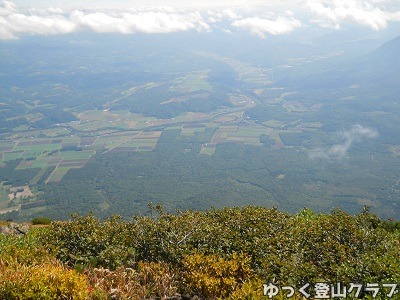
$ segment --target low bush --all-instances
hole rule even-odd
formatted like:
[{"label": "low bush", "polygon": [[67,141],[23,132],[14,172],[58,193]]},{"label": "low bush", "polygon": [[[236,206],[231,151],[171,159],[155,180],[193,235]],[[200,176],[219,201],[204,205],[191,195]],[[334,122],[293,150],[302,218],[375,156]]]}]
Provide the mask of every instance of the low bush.
[{"label": "low bush", "polygon": [[53,221],[49,218],[43,217],[39,217],[32,219],[31,223],[34,225],[48,225]]}]

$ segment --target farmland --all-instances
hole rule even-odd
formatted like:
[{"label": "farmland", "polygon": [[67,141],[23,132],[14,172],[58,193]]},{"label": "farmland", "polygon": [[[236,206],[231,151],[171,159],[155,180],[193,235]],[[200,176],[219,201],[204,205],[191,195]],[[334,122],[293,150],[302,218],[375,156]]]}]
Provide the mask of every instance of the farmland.
[{"label": "farmland", "polygon": [[[219,144],[231,143],[239,143],[257,146],[262,146],[260,139],[263,135],[270,138],[278,148],[284,145],[280,137],[281,128],[278,132],[273,123],[258,124],[244,119],[244,113],[247,108],[255,105],[251,97],[238,94],[229,97],[234,107],[220,109],[208,114],[192,112],[183,113],[177,117],[160,119],[155,117],[150,117],[124,110],[87,110],[76,115],[76,120],[70,122],[57,124],[55,128],[51,128],[38,131],[21,130],[16,133],[12,133],[0,142],[0,151],[1,163],[5,165],[12,161],[18,161],[14,171],[28,171],[33,172],[28,183],[34,186],[41,182],[45,184],[60,183],[67,174],[73,170],[84,168],[91,158],[96,155],[121,154],[153,151],[165,129],[179,129],[181,138],[191,138],[195,140],[206,131],[212,130],[213,135],[203,141],[197,150],[197,154],[214,155]],[[182,92],[192,84],[194,91],[204,89],[204,78],[207,73],[201,73],[194,79],[189,75],[176,81],[176,88]],[[7,190],[7,184],[3,188],[2,202],[4,207],[0,207],[0,211],[7,212],[10,206],[6,196]],[[39,205],[46,205],[38,197],[30,202],[38,201]],[[165,105],[171,102],[184,100],[178,98],[160,105]]]},{"label": "farmland", "polygon": [[[88,165],[93,169],[93,158],[98,164],[100,157],[121,156],[155,152],[154,161],[149,162],[149,166],[157,163],[157,157],[162,156],[159,151],[166,148],[165,141],[159,144],[161,138],[175,132],[179,139],[172,143],[169,150],[182,148],[183,153],[194,155],[193,161],[203,158],[207,160],[221,160],[221,153],[226,153],[229,148],[254,147],[259,148],[250,156],[255,159],[256,152],[268,151],[269,156],[283,162],[279,167],[265,166],[259,174],[254,173],[248,179],[243,181],[240,169],[247,168],[244,164],[238,170],[239,174],[228,172],[232,178],[228,181],[236,191],[227,192],[233,203],[239,203],[241,197],[255,197],[261,200],[251,204],[277,203],[271,192],[267,190],[266,184],[251,179],[260,176],[265,178],[271,177],[270,186],[280,186],[286,182],[293,180],[292,171],[283,167],[285,161],[300,155],[290,151],[301,151],[304,160],[304,151],[318,144],[324,137],[321,130],[324,126],[323,119],[303,119],[303,115],[312,113],[314,109],[309,109],[309,104],[303,104],[286,99],[293,93],[282,93],[278,101],[268,103],[269,109],[283,108],[273,118],[256,120],[252,114],[252,110],[260,100],[256,94],[251,95],[238,92],[229,96],[232,107],[222,107],[209,113],[187,111],[170,118],[160,118],[124,110],[112,110],[113,105],[119,101],[107,103],[109,109],[93,110],[85,110],[75,114],[75,120],[57,124],[52,128],[37,130],[19,129],[5,136],[0,142],[0,162],[5,167],[16,161],[13,172],[27,172],[27,184],[32,187],[41,186],[44,193],[34,189],[32,197],[23,201],[12,202],[8,197],[10,190],[15,186],[11,179],[3,182],[0,197],[0,212],[8,213],[12,210],[19,210],[21,216],[44,212],[57,185],[71,185],[72,177],[79,178],[79,170],[86,170]],[[174,103],[189,102],[200,97],[207,101],[209,88],[204,82],[208,73],[195,73],[185,77],[181,77],[173,81],[174,90],[184,93],[192,93],[187,96],[179,96],[160,103],[159,106],[167,106]],[[360,188],[337,187],[331,184],[326,199],[344,199],[342,205],[350,207],[346,202],[351,198],[350,203],[377,205],[373,199],[377,196]],[[89,192],[85,195],[94,199],[100,195],[99,207],[105,212],[115,208],[108,199],[114,198],[111,194],[118,194],[113,187],[107,188],[108,184],[103,182],[100,192]],[[312,195],[320,194],[326,186],[318,184],[305,184],[300,187],[305,192],[298,197],[315,205]],[[142,184],[152,186],[153,179],[140,175],[132,181],[140,180]],[[397,157],[398,146],[392,146],[388,152]],[[288,199],[300,194],[293,190],[292,194],[283,196]],[[139,88],[130,90],[127,96],[137,93]],[[142,203],[153,198],[144,198],[135,200]],[[190,206],[199,205],[197,201],[190,204],[191,200],[186,204]],[[294,207],[286,204],[285,208],[290,210]],[[231,160],[227,165],[236,164]],[[288,157],[280,157],[280,152]],[[329,200],[325,203],[333,203],[334,200]],[[179,158],[175,163],[181,165]],[[86,182],[86,178],[82,178],[82,183]],[[121,178],[114,180],[119,183]],[[162,193],[168,192],[168,187]],[[213,189],[210,194],[216,193]]]},{"label": "farmland", "polygon": [[[278,207],[293,213],[306,206],[318,211],[327,211],[336,206],[355,213],[367,204],[383,217],[394,217],[399,211],[399,116],[395,88],[380,88],[361,84],[362,80],[353,79],[343,85],[334,78],[328,79],[326,85],[319,85],[320,75],[311,76],[316,58],[298,59],[291,57],[281,60],[275,65],[256,60],[235,48],[246,45],[228,46],[228,52],[207,49],[210,45],[202,42],[201,50],[185,51],[160,47],[154,48],[155,43],[143,44],[123,39],[109,48],[88,46],[83,54],[65,40],[56,41],[49,37],[48,42],[62,45],[59,52],[48,50],[28,52],[25,60],[17,55],[10,63],[17,72],[2,76],[9,82],[0,85],[0,213],[6,218],[25,219],[41,215],[64,219],[73,211],[84,212],[95,211],[105,217],[113,213],[128,216],[136,212],[147,213],[147,203],[161,203],[168,211],[252,204]],[[27,186],[33,195],[10,200],[11,189]],[[12,57],[17,44],[0,45],[0,50]],[[272,53],[260,49],[260,56],[274,60]],[[60,66],[56,77],[50,70],[53,65]],[[302,85],[307,80],[315,80],[318,84],[309,83]],[[99,42],[93,38],[93,46]]]}]

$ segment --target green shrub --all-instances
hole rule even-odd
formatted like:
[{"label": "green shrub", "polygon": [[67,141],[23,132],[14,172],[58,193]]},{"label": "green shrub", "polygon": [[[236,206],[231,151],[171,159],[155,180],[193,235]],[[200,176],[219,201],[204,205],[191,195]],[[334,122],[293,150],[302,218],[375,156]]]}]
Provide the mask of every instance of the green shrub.
[{"label": "green shrub", "polygon": [[[109,268],[116,280],[127,266],[136,272],[132,278],[138,279],[139,274],[144,274],[140,266],[159,264],[170,274],[182,280],[181,291],[194,292],[206,297],[246,297],[258,292],[254,289],[257,278],[261,278],[266,282],[296,286],[305,282],[315,283],[321,281],[333,283],[400,282],[400,232],[367,211],[354,217],[336,209],[329,214],[316,214],[310,210],[306,209],[293,216],[276,210],[257,207],[245,207],[199,212],[187,211],[176,214],[159,213],[157,217],[137,217],[127,222],[115,216],[103,222],[91,215],[84,217],[75,216],[69,222],[54,222],[42,231],[41,242],[49,248],[54,250],[60,260],[84,273],[95,267]],[[154,276],[154,269],[143,286],[151,290],[150,281],[167,280],[168,276]],[[23,261],[29,261],[29,256],[35,243],[31,243],[28,250],[21,248]],[[239,271],[238,253],[243,256],[245,273]],[[94,289],[99,300],[108,291]],[[6,253],[12,253],[12,247]]]},{"label": "green shrub", "polygon": [[39,217],[32,219],[31,223],[34,225],[49,225],[52,221],[51,219],[44,217]]}]

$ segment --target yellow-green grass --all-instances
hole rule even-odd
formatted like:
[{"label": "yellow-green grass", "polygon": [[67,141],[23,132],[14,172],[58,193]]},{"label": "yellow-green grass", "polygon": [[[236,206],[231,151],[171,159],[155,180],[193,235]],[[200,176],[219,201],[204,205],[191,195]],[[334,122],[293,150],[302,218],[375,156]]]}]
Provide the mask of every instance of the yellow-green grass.
[{"label": "yellow-green grass", "polygon": [[42,149],[28,149],[22,153],[19,157],[19,158],[24,159],[35,159],[37,157],[42,154]]},{"label": "yellow-green grass", "polygon": [[3,155],[3,161],[6,162],[12,160],[18,159],[23,153],[25,151],[20,151],[18,152],[4,152]]},{"label": "yellow-green grass", "polygon": [[128,140],[129,140],[129,137],[122,135],[112,135],[108,136],[102,136],[97,139],[93,144],[93,147],[98,148],[102,147],[103,148],[110,149],[119,145]]},{"label": "yellow-green grass", "polygon": [[61,162],[60,162],[58,166],[61,167],[79,168],[84,167],[87,162],[87,159],[79,159],[75,160],[64,160]]},{"label": "yellow-green grass", "polygon": [[219,129],[222,131],[231,131],[235,132],[237,131],[239,127],[236,125],[222,125],[224,126],[220,126]]},{"label": "yellow-green grass", "polygon": [[400,156],[400,146],[396,146],[398,145],[394,146],[391,146],[389,149],[389,150],[392,154],[396,156]]},{"label": "yellow-green grass", "polygon": [[287,125],[286,124],[284,121],[273,120],[269,120],[262,123],[262,124],[268,127],[277,128],[282,128]]},{"label": "yellow-green grass", "polygon": [[35,152],[40,151],[40,153],[44,151],[44,149],[48,146],[52,151],[54,148],[54,144],[42,145],[37,145],[29,144],[27,145],[20,142],[19,142],[17,146],[14,149],[14,151],[24,150],[29,151]]},{"label": "yellow-green grass", "polygon": [[229,100],[233,105],[238,106],[245,106],[249,105],[253,103],[253,101],[250,97],[243,95],[231,95],[229,98]]},{"label": "yellow-green grass", "polygon": [[209,97],[209,95],[210,94],[202,92],[204,93],[199,93],[177,97],[170,98],[169,100],[159,103],[162,105],[164,105],[172,103],[178,103],[192,100],[193,99],[200,99],[207,100]]},{"label": "yellow-green grass", "polygon": [[83,131],[94,131],[99,130],[105,128],[111,128],[109,127],[116,128],[128,128],[128,125],[126,124],[124,119],[118,119],[118,118],[114,120],[104,119],[89,121],[85,121],[81,123],[74,124],[73,126],[76,130]]},{"label": "yellow-green grass", "polygon": [[43,118],[44,115],[38,112],[37,113],[29,114],[24,115],[24,117],[28,122],[33,123]]},{"label": "yellow-green grass", "polygon": [[65,137],[62,139],[62,143],[63,145],[66,144],[72,144],[79,145],[80,143],[80,137],[76,136],[71,136],[69,137]]},{"label": "yellow-green grass", "polygon": [[104,119],[104,118],[108,113],[108,111],[98,110],[88,110],[79,114],[78,117],[81,121],[91,121]]},{"label": "yellow-green grass", "polygon": [[47,158],[45,158],[41,157],[43,158],[38,158],[34,160],[27,160],[23,161],[18,165],[16,169],[19,170],[34,168],[44,168],[47,164],[49,159]]},{"label": "yellow-green grass", "polygon": [[47,180],[47,182],[60,182],[64,176],[71,168],[69,167],[57,167],[52,173]]},{"label": "yellow-green grass", "polygon": [[162,131],[147,131],[142,132],[138,133],[140,134],[134,135],[134,138],[159,138],[161,136],[162,132]]},{"label": "yellow-green grass", "polygon": [[9,200],[8,193],[9,195],[8,189],[6,189],[2,187],[0,187],[0,203],[4,202]]},{"label": "yellow-green grass", "polygon": [[95,154],[95,151],[93,150],[85,150],[83,151],[64,151],[60,152],[60,157],[64,158],[63,159],[63,161],[68,160],[73,160],[86,159],[88,160],[91,156]]},{"label": "yellow-green grass", "polygon": [[213,155],[214,154],[216,149],[214,145],[204,145],[201,147],[200,154],[210,155]]},{"label": "yellow-green grass", "polygon": [[304,112],[308,111],[308,108],[300,102],[295,101],[293,102],[287,102],[282,106],[289,112]]},{"label": "yellow-green grass", "polygon": [[285,146],[281,138],[280,137],[279,132],[275,130],[271,130],[269,133],[270,139],[271,137],[274,141],[275,139],[275,147],[280,148],[284,147]]},{"label": "yellow-green grass", "polygon": [[28,126],[24,125],[21,125],[12,129],[14,130],[12,131],[16,132],[21,131],[25,131],[29,129]]},{"label": "yellow-green grass", "polygon": [[40,169],[38,173],[35,175],[33,179],[31,179],[29,183],[32,185],[37,184],[38,182],[42,177],[46,171],[47,169],[48,168],[44,166],[44,167]]},{"label": "yellow-green grass", "polygon": [[134,151],[136,152],[144,152],[151,151],[155,148],[154,147],[148,146],[141,146]]},{"label": "yellow-green grass", "polygon": [[127,121],[139,121],[142,117],[143,119],[143,116],[139,114],[128,112],[129,114],[128,113],[125,119]]},{"label": "yellow-green grass", "polygon": [[119,146],[114,148],[110,150],[109,151],[109,152],[114,153],[129,153],[133,152],[137,150],[137,147],[128,147]]},{"label": "yellow-green grass", "polygon": [[120,145],[120,147],[155,147],[158,141],[158,139],[133,139]]},{"label": "yellow-green grass", "polygon": [[197,131],[198,132],[202,132],[205,131],[205,127],[187,127],[183,126],[181,133],[181,135],[195,135]]},{"label": "yellow-green grass", "polygon": [[12,138],[16,139],[23,138],[28,138],[32,137],[36,138],[43,137],[43,136],[49,138],[54,137],[58,137],[67,135],[71,132],[65,128],[61,127],[55,127],[50,129],[36,130],[28,130],[30,131],[16,133],[12,135]]},{"label": "yellow-green grass", "polygon": [[324,123],[318,122],[305,122],[301,124],[303,127],[308,128],[314,129],[315,128],[322,128],[323,124]]},{"label": "yellow-green grass", "polygon": [[14,147],[15,143],[16,142],[11,141],[7,141],[3,140],[4,141],[0,141],[0,146],[1,148],[6,147]]},{"label": "yellow-green grass", "polygon": [[228,137],[227,140],[227,142],[239,142],[247,144],[259,144],[259,140],[258,138],[244,137]]},{"label": "yellow-green grass", "polygon": [[43,153],[47,153],[52,151],[59,150],[59,145],[55,144],[50,144],[52,145],[44,145],[30,146],[27,150],[26,148],[25,152],[19,157],[23,159],[34,158],[41,156]]},{"label": "yellow-green grass", "polygon": [[49,160],[48,165],[47,163],[47,167],[55,167],[59,165],[59,164],[62,160],[61,158],[57,160]]},{"label": "yellow-green grass", "polygon": [[240,137],[258,137],[262,134],[267,134],[269,130],[265,128],[260,128],[254,127],[248,128],[240,127],[238,131],[236,132],[229,132],[228,137],[235,137],[233,136]]},{"label": "yellow-green grass", "polygon": [[207,80],[208,78],[208,71],[199,71],[201,72],[196,72],[189,74],[188,75],[184,77],[178,78],[173,81],[176,85],[170,87],[170,90],[175,92],[182,93],[193,92],[202,90],[205,91],[211,91],[212,87]]},{"label": "yellow-green grass", "polygon": [[98,137],[91,136],[89,137],[81,137],[80,142],[80,146],[90,146],[95,142]]}]

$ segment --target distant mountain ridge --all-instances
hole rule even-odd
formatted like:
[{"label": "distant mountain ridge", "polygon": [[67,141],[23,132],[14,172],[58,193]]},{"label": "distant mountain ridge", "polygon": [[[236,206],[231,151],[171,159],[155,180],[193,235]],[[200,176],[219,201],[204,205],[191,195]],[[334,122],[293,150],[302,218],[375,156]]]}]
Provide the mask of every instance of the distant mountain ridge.
[{"label": "distant mountain ridge", "polygon": [[397,37],[387,42],[377,49],[368,55],[368,59],[374,60],[378,63],[384,64],[391,67],[398,67],[400,64],[400,36]]},{"label": "distant mountain ridge", "polygon": [[356,59],[340,61],[333,60],[313,63],[300,66],[289,72],[287,76],[283,76],[280,84],[285,85],[294,86],[298,88],[315,89],[328,88],[344,88],[354,83],[358,83],[368,87],[391,89],[395,90],[400,89],[400,36],[399,36],[385,43],[375,50]]},{"label": "distant mountain ridge", "polygon": [[357,65],[354,66],[358,68],[358,70],[353,70],[355,77],[368,83],[374,85],[378,84],[385,88],[398,90],[400,82],[400,36],[387,42],[369,54],[361,58]]}]

